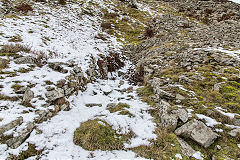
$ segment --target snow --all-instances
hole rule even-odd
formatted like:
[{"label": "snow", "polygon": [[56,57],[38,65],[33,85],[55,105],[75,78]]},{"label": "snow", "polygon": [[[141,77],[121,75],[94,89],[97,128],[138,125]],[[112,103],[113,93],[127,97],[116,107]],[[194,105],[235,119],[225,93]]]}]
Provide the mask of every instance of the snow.
[{"label": "snow", "polygon": [[216,48],[210,47],[203,50],[212,51],[216,51],[220,52],[225,53],[230,56],[238,60],[240,60],[240,50],[227,50],[223,48]]},{"label": "snow", "polygon": [[236,116],[234,115],[240,116],[239,114],[235,113],[230,113],[224,112],[225,110],[220,107],[216,107],[216,110],[222,114],[229,117],[231,119],[232,119]]},{"label": "snow", "polygon": [[194,153],[192,157],[193,157],[199,160],[203,160],[202,155],[201,157],[201,152],[198,151]]},{"label": "snow", "polygon": [[183,159],[182,158],[181,154],[176,154],[175,157],[179,159]]},{"label": "snow", "polygon": [[240,4],[240,0],[230,0],[230,1]]},{"label": "snow", "polygon": [[223,132],[223,129],[215,129],[216,132]]},{"label": "snow", "polygon": [[221,124],[221,123],[216,121],[216,120],[202,114],[196,114],[196,116],[200,119],[204,119],[206,121],[206,125],[210,127],[214,127],[214,125]]},{"label": "snow", "polygon": [[239,148],[240,148],[240,144],[237,144]]}]

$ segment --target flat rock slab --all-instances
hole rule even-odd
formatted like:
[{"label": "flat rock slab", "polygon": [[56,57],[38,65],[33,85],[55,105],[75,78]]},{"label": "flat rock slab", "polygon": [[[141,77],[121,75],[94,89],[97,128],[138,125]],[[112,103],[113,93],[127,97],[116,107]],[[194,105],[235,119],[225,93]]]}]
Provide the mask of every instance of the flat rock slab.
[{"label": "flat rock slab", "polygon": [[188,157],[192,157],[196,151],[186,142],[182,139],[178,137],[177,139],[180,145],[182,153],[186,156]]},{"label": "flat rock slab", "polygon": [[52,102],[60,98],[64,97],[64,90],[60,88],[58,88],[58,89],[50,91],[49,90],[46,94],[47,99],[48,97],[48,100]]},{"label": "flat rock slab", "polygon": [[179,136],[186,137],[184,138],[189,138],[195,141],[202,146],[206,148],[210,146],[219,136],[219,135],[214,132],[202,122],[194,119],[194,120],[191,121],[185,124],[179,128],[175,130],[175,134]]},{"label": "flat rock slab", "polygon": [[2,126],[0,126],[0,134],[1,134],[13,128],[22,124],[23,122],[23,117],[18,117],[16,120],[12,121],[9,123]]}]

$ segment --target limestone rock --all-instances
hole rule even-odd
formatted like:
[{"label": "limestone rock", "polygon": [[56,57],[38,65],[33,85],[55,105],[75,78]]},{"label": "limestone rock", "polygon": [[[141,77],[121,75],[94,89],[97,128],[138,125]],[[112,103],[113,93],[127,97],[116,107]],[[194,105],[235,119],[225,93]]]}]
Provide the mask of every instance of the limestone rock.
[{"label": "limestone rock", "polygon": [[66,81],[65,79],[62,79],[57,82],[57,87],[60,88],[61,88],[65,85]]},{"label": "limestone rock", "polygon": [[240,119],[234,118],[233,120],[233,124],[236,126],[240,126]]},{"label": "limestone rock", "polygon": [[56,89],[51,91],[48,91],[46,94],[47,99],[48,97],[48,100],[52,102],[60,98],[64,97],[64,90],[60,88]]},{"label": "limestone rock", "polygon": [[34,58],[30,56],[25,56],[27,57],[21,57],[14,60],[15,63],[18,64],[36,64],[37,60]]},{"label": "limestone rock", "polygon": [[74,72],[77,73],[81,73],[82,71],[81,67],[75,66],[73,69]]},{"label": "limestone rock", "polygon": [[154,93],[158,95],[156,96],[159,96],[159,98],[163,98],[169,100],[171,100],[175,98],[175,96],[170,93],[167,92],[163,90],[158,86],[152,86],[153,88]]},{"label": "limestone rock", "polygon": [[23,102],[22,100],[23,104],[27,104],[31,102],[30,101],[34,98],[34,92],[29,89],[31,88],[28,88],[25,92],[23,96]]},{"label": "limestone rock", "polygon": [[179,109],[172,111],[172,113],[176,114],[179,119],[184,123],[186,123],[188,120],[188,114],[186,110],[184,109],[179,108]]},{"label": "limestone rock", "polygon": [[182,100],[187,99],[185,97],[179,94],[176,94],[176,99],[178,100]]},{"label": "limestone rock", "polygon": [[63,87],[65,95],[65,96],[69,96],[74,92],[74,88],[70,88],[68,85],[64,85]]},{"label": "limestone rock", "polygon": [[62,66],[63,64],[59,62],[54,62],[56,63],[48,63],[48,66],[55,71],[63,73],[67,73],[68,71],[68,70],[63,68]]},{"label": "limestone rock", "polygon": [[35,127],[34,123],[30,122],[31,123],[28,123],[26,128],[22,130],[19,134],[19,136],[11,138],[12,139],[7,140],[7,145],[12,148],[15,149],[18,147],[27,139],[34,128]]},{"label": "limestone rock", "polygon": [[167,111],[171,110],[172,107],[171,106],[168,102],[162,101],[159,104],[158,108],[159,108],[160,125],[167,128],[172,128],[170,129],[175,130],[177,126],[179,118],[183,123],[186,123],[188,120],[188,114],[186,110],[184,109],[179,108],[170,112],[170,113]]},{"label": "limestone rock", "polygon": [[202,146],[206,148],[210,146],[219,136],[219,135],[214,132],[202,122],[194,119],[194,120],[191,121],[185,124],[179,128],[175,130],[175,134],[186,138],[189,138],[195,141]]},{"label": "limestone rock", "polygon": [[235,128],[237,129],[234,129],[227,133],[233,137],[235,137],[239,134],[240,136],[240,128]]},{"label": "limestone rock", "polygon": [[222,83],[218,83],[214,85],[214,91],[215,91],[219,92],[221,88],[223,85],[224,84],[226,83],[224,82],[220,82]]},{"label": "limestone rock", "polygon": [[160,124],[161,126],[166,128],[170,128],[174,130],[175,130],[175,129],[177,126],[177,122],[178,120],[177,115],[173,114],[169,114],[168,111],[171,107],[172,106],[168,103],[164,101],[161,101],[159,105],[159,110]]},{"label": "limestone rock", "polygon": [[20,117],[15,120],[9,123],[2,126],[0,126],[0,134],[1,134],[15,127],[16,126],[21,125],[23,122],[23,117]]},{"label": "limestone rock", "polygon": [[196,151],[186,142],[181,138],[178,137],[177,139],[180,145],[182,153],[186,156],[188,157],[192,157],[192,156]]},{"label": "limestone rock", "polygon": [[69,104],[65,104],[61,105],[60,109],[64,111],[69,111],[70,109],[70,108]]}]

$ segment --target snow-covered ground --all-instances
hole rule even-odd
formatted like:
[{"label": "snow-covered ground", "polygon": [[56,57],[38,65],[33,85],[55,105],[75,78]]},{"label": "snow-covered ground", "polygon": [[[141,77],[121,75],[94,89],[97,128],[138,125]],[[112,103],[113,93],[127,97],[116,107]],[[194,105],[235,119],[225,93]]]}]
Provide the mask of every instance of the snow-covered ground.
[{"label": "snow-covered ground", "polygon": [[[86,92],[79,91],[78,96],[72,96],[69,98],[71,110],[60,112],[50,120],[37,125],[37,128],[43,132],[39,134],[35,129],[31,134],[29,138],[17,149],[12,149],[5,145],[0,145],[0,159],[6,159],[10,154],[17,155],[22,151],[27,149],[27,143],[35,144],[38,149],[44,149],[41,159],[88,159],[90,152],[85,150],[79,146],[74,145],[73,140],[73,134],[75,130],[81,123],[91,119],[97,118],[102,119],[109,123],[116,130],[120,133],[127,133],[131,131],[135,133],[136,137],[132,138],[129,144],[125,144],[125,148],[132,148],[143,144],[148,145],[149,141],[157,137],[154,133],[155,125],[151,116],[147,111],[150,107],[138,98],[136,92],[137,87],[129,85],[127,81],[121,81],[121,77],[114,80],[98,80],[94,83],[88,84]],[[104,42],[94,37],[101,31],[98,16],[92,17],[82,14],[82,9],[77,4],[72,4],[68,4],[67,8],[61,7],[52,8],[41,4],[34,4],[34,14],[30,16],[20,16],[17,18],[10,18],[2,19],[0,30],[0,45],[9,44],[8,40],[13,36],[17,36],[21,37],[22,41],[17,43],[29,46],[31,50],[44,52],[49,57],[48,62],[71,62],[76,64],[81,67],[84,73],[88,69],[89,61],[91,56],[97,59],[99,54],[105,55],[112,51],[119,54],[121,44],[116,41],[116,38],[109,36],[108,40]],[[0,126],[8,123],[14,120],[19,116],[23,116],[23,123],[19,126],[7,133],[17,135],[18,131],[24,128],[28,122],[32,122],[37,116],[34,111],[52,109],[54,106],[45,107],[46,95],[45,82],[50,81],[54,83],[69,75],[54,71],[46,66],[41,67],[35,67],[32,71],[25,73],[19,73],[15,76],[11,77],[5,76],[0,80],[0,84],[5,87],[1,88],[1,94],[8,96],[17,96],[11,87],[17,80],[19,85],[25,86],[31,84],[36,85],[31,89],[35,96],[45,98],[43,99],[34,98],[31,102],[36,108],[27,108],[19,103],[20,101],[15,102],[7,101],[1,101],[1,106],[8,106],[8,109],[0,111]],[[133,151],[95,151],[93,159],[100,160],[132,158],[139,159]],[[130,105],[129,112],[134,116],[121,115],[117,112],[111,114],[107,109],[107,103],[125,103]],[[16,71],[22,68],[28,69],[30,66],[26,64],[15,64],[12,60],[8,67],[2,71]],[[85,107],[88,103],[99,103],[103,106]],[[121,92],[122,89],[127,89],[133,87],[132,92],[126,93]],[[126,67],[121,71],[126,72],[129,66],[130,62],[126,61]],[[21,52],[20,54],[26,56],[26,55],[37,56],[30,53]],[[103,94],[106,90],[112,92],[108,95]],[[53,52],[53,56],[48,55]],[[120,86],[120,82],[125,82]],[[69,70],[72,68],[65,67]],[[9,57],[1,57],[6,59]],[[32,157],[31,160],[37,157]]]},{"label": "snow-covered ground", "polygon": [[239,3],[240,5],[240,0],[229,0],[236,3]]},{"label": "snow-covered ground", "polygon": [[[73,134],[76,128],[88,120],[97,118],[105,121],[111,125],[118,133],[125,134],[131,131],[135,133],[136,137],[132,138],[129,143],[124,144],[126,149],[136,147],[142,145],[149,145],[151,140],[156,138],[154,131],[156,126],[151,115],[147,112],[150,107],[139,99],[136,92],[137,86],[130,85],[119,76],[114,80],[98,80],[87,85],[87,90],[83,92],[79,91],[78,95],[69,97],[71,111],[62,111],[49,120],[37,125],[38,130],[34,129],[30,136],[21,146],[16,149],[11,149],[4,144],[0,146],[0,159],[6,159],[11,154],[17,155],[22,151],[27,150],[27,143],[35,144],[38,149],[44,149],[42,154],[41,159],[79,159],[83,160],[91,159],[95,160],[124,159],[145,159],[143,158],[138,158],[134,152],[126,150],[104,151],[98,151],[90,152],[73,143]],[[83,9],[77,4],[73,3],[66,6],[57,6],[54,8],[39,3],[34,4],[34,13],[30,16],[22,16],[11,18],[1,19],[0,26],[0,45],[8,44],[13,42],[7,42],[14,36],[19,36],[23,40],[18,44],[23,44],[28,46],[36,53],[40,51],[44,52],[48,57],[48,62],[55,62],[74,63],[81,67],[84,73],[88,69],[91,55],[98,60],[99,55],[107,55],[110,51],[116,53],[120,53],[121,45],[115,37],[108,36],[108,40],[104,41],[95,38],[98,33],[102,33],[100,25],[100,17],[96,16],[92,17],[82,13]],[[33,90],[35,97],[31,102],[36,108],[27,108],[21,104],[21,101],[0,101],[0,105],[9,107],[0,111],[0,126],[8,123],[22,116],[24,122],[19,126],[10,130],[7,134],[17,135],[28,123],[33,121],[38,116],[34,111],[41,110],[50,110],[55,106],[46,106],[46,81],[50,81],[56,84],[57,81],[65,78],[70,73],[61,73],[54,71],[46,66],[33,68],[32,71],[25,73],[17,73],[17,75],[12,77],[5,75],[0,79],[0,83],[3,87],[0,93],[9,96],[17,96],[11,87],[16,83],[23,86],[34,85]],[[127,110],[134,116],[122,115],[118,112],[110,113],[106,106],[111,103],[125,103],[131,106]],[[12,60],[7,68],[2,71],[15,72],[22,68],[28,69],[32,66],[25,64],[15,64]],[[211,118],[201,114],[197,114],[198,118],[206,121],[206,124],[211,127],[221,123]],[[205,50],[217,50],[239,58],[240,51],[228,51],[221,48],[219,49],[208,48]],[[221,113],[232,118],[234,114],[225,112],[220,108],[216,108]],[[126,60],[126,65],[122,70],[125,74],[131,63]],[[99,0],[97,5],[110,9],[105,5],[103,0]],[[198,159],[203,159],[199,151],[192,156]],[[101,104],[101,106],[86,107],[86,104]],[[34,54],[21,52],[20,55],[25,55],[38,56]],[[132,92],[123,92],[120,90],[126,90],[132,87]],[[182,159],[181,154],[176,154],[176,158]],[[153,15],[150,9],[146,8],[141,9],[148,11]],[[190,117],[193,110],[188,109]],[[240,0],[232,0],[233,2],[240,3]],[[89,158],[90,153],[94,155],[94,158]],[[70,67],[64,66],[70,72]],[[110,94],[104,94],[104,92],[110,92]],[[32,157],[28,159],[34,159],[37,157]],[[3,56],[0,58],[9,59]],[[37,98],[42,97],[43,99]]]}]

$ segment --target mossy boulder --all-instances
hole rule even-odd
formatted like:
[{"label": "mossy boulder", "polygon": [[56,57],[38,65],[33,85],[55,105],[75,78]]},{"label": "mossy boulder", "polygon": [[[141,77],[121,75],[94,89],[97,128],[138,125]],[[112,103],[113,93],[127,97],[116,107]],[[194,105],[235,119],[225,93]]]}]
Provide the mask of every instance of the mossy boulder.
[{"label": "mossy boulder", "polygon": [[75,130],[74,135],[74,139],[73,139],[75,144],[78,145],[87,150],[93,151],[96,150],[118,150],[123,149],[123,140],[121,136],[117,134],[115,130],[113,130],[111,126],[105,122],[98,119],[94,119],[96,120],[89,120],[85,122],[82,123],[80,127]]}]

